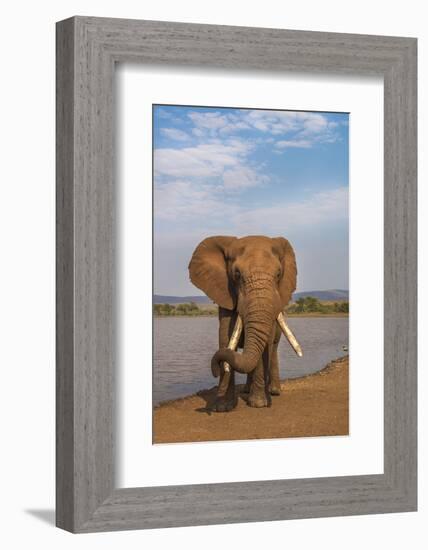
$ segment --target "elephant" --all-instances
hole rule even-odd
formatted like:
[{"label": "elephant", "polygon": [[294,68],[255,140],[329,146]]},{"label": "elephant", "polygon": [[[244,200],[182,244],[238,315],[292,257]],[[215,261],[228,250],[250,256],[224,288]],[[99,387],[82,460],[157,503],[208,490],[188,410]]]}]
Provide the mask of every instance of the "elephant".
[{"label": "elephant", "polygon": [[[288,240],[282,237],[248,236],[239,238],[231,236],[212,236],[204,239],[195,249],[188,267],[191,282],[219,306],[219,348],[212,357],[211,364],[212,373],[216,377],[220,376],[214,408],[218,413],[232,410],[237,404],[234,371],[247,374],[247,381],[245,389],[248,394],[247,404],[252,407],[266,407],[272,404],[271,396],[280,395],[280,385],[277,347],[283,331],[297,354],[301,356],[301,349],[283,317],[283,311],[296,288],[297,270],[294,250]],[[242,347],[242,354],[235,350]]]}]

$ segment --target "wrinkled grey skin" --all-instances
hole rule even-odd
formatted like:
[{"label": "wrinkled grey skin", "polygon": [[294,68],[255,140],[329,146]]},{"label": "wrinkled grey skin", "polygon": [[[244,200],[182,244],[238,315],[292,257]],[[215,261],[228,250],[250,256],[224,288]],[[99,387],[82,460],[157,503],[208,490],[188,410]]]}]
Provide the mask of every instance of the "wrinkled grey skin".
[{"label": "wrinkled grey skin", "polygon": [[[215,376],[220,375],[215,410],[221,412],[233,409],[236,405],[234,370],[247,374],[248,404],[253,407],[271,406],[271,395],[279,395],[280,390],[277,348],[281,333],[276,321],[278,315],[288,303],[296,287],[297,272],[294,252],[289,242],[282,237],[272,238],[261,236],[251,236],[242,238],[219,236],[208,238],[201,242],[195,250],[189,265],[190,280],[219,306],[219,348],[212,358],[212,371]],[[242,353],[226,349],[235,323],[237,313],[242,317],[244,328],[239,347],[244,348]],[[233,367],[230,373],[224,372],[222,365],[225,360]]]}]

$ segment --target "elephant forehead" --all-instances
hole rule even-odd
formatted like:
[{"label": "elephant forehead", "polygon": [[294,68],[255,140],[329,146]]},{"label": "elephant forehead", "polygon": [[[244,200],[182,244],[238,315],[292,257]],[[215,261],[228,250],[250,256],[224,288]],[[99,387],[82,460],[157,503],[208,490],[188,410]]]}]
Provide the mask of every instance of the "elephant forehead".
[{"label": "elephant forehead", "polygon": [[257,252],[257,251],[269,253],[271,250],[272,243],[272,239],[268,237],[262,236],[248,236],[236,239],[230,246],[230,251],[238,255],[246,253]]}]

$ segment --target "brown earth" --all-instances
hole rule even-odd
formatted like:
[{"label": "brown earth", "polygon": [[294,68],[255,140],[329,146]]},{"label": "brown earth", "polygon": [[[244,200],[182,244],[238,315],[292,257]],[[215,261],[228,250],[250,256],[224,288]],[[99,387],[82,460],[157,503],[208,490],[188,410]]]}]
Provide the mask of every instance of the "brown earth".
[{"label": "brown earth", "polygon": [[349,357],[346,356],[330,363],[322,370],[317,373],[300,378],[287,380],[281,383],[281,395],[272,398],[272,406],[268,408],[252,408],[246,405],[246,394],[242,393],[243,385],[238,386],[239,395],[237,407],[232,412],[216,413],[211,410],[215,397],[216,387],[198,392],[196,395],[162,403],[154,409],[154,443],[166,443],[279,438],[319,436],[348,435],[349,431],[348,393],[349,387]]}]

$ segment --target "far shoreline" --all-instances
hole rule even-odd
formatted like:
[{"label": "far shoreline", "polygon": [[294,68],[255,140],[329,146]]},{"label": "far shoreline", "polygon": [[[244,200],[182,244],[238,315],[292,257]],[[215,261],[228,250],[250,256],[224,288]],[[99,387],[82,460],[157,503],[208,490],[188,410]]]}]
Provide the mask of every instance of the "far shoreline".
[{"label": "far shoreline", "polygon": [[[282,310],[287,317],[317,318],[328,317],[349,317],[349,301],[340,300],[340,301],[321,300],[311,296],[307,296],[289,304]],[[171,304],[166,302],[158,303],[152,305],[152,309],[154,317],[217,317],[219,309],[217,305],[213,304],[198,304],[195,302],[191,301],[187,302]]]},{"label": "far shoreline", "polygon": [[[338,313],[340,312],[332,313],[326,313],[313,312],[309,313],[286,313],[286,318],[348,318],[350,313]],[[189,315],[185,314],[173,315],[160,315],[154,314],[153,317],[157,319],[160,318],[187,318],[210,317],[217,318],[217,313],[210,314],[206,313],[200,313],[202,314]]]}]

